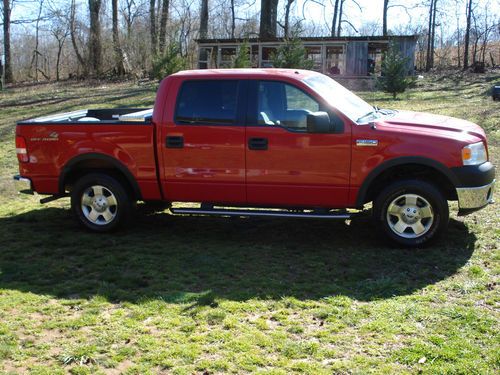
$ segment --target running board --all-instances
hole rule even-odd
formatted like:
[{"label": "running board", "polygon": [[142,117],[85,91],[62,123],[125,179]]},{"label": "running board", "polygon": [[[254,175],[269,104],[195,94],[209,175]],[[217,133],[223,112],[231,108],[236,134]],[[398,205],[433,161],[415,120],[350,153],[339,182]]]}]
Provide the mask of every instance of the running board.
[{"label": "running board", "polygon": [[301,218],[326,219],[347,219],[351,218],[351,214],[345,213],[326,212],[324,213],[316,211],[304,212],[269,210],[230,209],[219,209],[187,208],[170,208],[170,211],[174,214],[195,214],[204,215],[227,216],[245,216],[268,217],[278,217]]}]

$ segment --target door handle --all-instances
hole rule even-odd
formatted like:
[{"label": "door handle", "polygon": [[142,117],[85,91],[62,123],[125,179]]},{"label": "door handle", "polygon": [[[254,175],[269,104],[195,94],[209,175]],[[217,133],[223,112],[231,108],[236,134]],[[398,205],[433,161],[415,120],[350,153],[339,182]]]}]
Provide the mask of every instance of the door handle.
[{"label": "door handle", "polygon": [[251,150],[267,150],[268,148],[268,139],[266,138],[250,138],[248,141],[248,148]]},{"label": "door handle", "polygon": [[184,138],[181,136],[167,136],[166,139],[166,148],[183,148],[184,146]]}]

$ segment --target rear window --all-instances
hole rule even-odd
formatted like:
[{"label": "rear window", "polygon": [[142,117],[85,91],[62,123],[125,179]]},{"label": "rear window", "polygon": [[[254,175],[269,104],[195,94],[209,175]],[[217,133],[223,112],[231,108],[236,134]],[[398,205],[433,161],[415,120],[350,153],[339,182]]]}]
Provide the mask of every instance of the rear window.
[{"label": "rear window", "polygon": [[183,83],[177,101],[175,116],[175,122],[181,124],[218,124],[225,125],[234,123],[236,118],[238,89],[238,81],[234,80],[208,80],[204,81],[187,81]]}]

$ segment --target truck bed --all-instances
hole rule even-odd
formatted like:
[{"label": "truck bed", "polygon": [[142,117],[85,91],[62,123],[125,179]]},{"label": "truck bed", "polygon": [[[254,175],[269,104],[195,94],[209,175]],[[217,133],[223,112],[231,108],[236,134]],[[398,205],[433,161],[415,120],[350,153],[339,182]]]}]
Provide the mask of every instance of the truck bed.
[{"label": "truck bed", "polygon": [[19,121],[17,125],[44,124],[61,124],[88,123],[119,124],[121,123],[132,124],[150,124],[153,112],[153,108],[113,108],[111,109],[86,109],[75,111],[57,114]]}]

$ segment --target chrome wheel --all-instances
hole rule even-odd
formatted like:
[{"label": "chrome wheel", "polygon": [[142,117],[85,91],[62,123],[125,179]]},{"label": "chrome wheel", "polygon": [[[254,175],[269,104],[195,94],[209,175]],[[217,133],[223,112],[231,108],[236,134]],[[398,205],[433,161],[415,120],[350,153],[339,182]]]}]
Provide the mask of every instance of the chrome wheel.
[{"label": "chrome wheel", "polygon": [[81,210],[86,219],[92,223],[98,225],[104,225],[108,224],[114,220],[117,214],[118,204],[115,196],[112,191],[105,187],[100,185],[94,185],[84,190],[81,199]]},{"label": "chrome wheel", "polygon": [[415,194],[403,194],[396,198],[388,205],[386,219],[389,226],[392,231],[399,236],[411,239],[420,237],[429,231],[434,221],[434,215],[433,208],[426,199],[419,195]]}]

